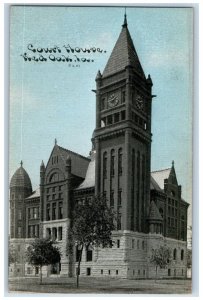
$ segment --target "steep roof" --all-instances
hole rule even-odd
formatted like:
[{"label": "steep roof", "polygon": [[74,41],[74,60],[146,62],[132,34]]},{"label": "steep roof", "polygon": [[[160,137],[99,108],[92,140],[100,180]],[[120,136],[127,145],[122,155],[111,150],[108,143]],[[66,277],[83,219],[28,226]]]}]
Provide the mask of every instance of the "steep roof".
[{"label": "steep roof", "polygon": [[20,187],[27,188],[32,190],[32,186],[30,178],[28,174],[25,169],[24,169],[22,165],[23,165],[22,161],[21,160],[21,164],[20,168],[18,168],[12,177],[10,183],[10,188],[15,187]]},{"label": "steep roof", "polygon": [[76,190],[80,190],[93,187],[95,186],[95,152],[92,152],[91,155],[91,160],[88,166],[87,172],[86,173],[85,180],[80,184],[78,188],[74,189]]},{"label": "steep roof", "polygon": [[61,155],[64,162],[66,162],[67,157],[69,157],[71,158],[72,174],[73,174],[80,177],[85,178],[86,173],[88,165],[89,165],[90,159],[72,151],[64,148],[60,146],[57,146],[59,150]]},{"label": "steep roof", "polygon": [[115,45],[110,56],[105,68],[102,76],[105,77],[123,70],[125,70],[125,67],[129,65],[133,67],[136,72],[144,78],[145,78],[145,75],[141,65],[136,51],[131,37],[128,29],[127,24],[126,15],[125,17],[124,24],[123,24],[121,32]]},{"label": "steep roof", "polygon": [[153,220],[155,220],[162,221],[163,219],[154,201],[152,200],[150,204],[149,211],[149,215],[148,219],[152,221]]},{"label": "steep roof", "polygon": [[152,177],[151,184],[153,181],[154,185],[152,185],[156,190],[156,188],[158,184],[158,188],[162,190],[164,189],[164,179],[168,179],[168,178],[170,174],[171,168],[167,168],[169,169],[160,170],[151,172],[151,179]]},{"label": "steep roof", "polygon": [[27,200],[40,197],[40,188],[37,189],[28,197],[25,199],[29,199]]}]

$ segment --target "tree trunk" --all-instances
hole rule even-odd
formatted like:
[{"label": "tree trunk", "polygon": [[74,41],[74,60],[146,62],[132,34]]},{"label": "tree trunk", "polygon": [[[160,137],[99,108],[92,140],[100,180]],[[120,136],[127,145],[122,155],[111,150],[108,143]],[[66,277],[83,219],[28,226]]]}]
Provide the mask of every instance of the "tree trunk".
[{"label": "tree trunk", "polygon": [[157,279],[157,274],[158,266],[156,264],[156,272],[155,283]]},{"label": "tree trunk", "polygon": [[42,266],[40,266],[40,284],[42,284]]},{"label": "tree trunk", "polygon": [[78,263],[77,274],[77,288],[79,288],[79,279],[80,269],[81,257],[82,259],[83,245],[80,252]]}]

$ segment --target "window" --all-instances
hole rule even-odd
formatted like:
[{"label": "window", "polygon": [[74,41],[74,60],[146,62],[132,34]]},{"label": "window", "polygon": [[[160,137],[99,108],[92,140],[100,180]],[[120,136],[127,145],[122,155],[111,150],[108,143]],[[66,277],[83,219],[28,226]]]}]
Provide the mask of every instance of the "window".
[{"label": "window", "polygon": [[35,275],[38,275],[39,273],[39,267],[35,267]]},{"label": "window", "polygon": [[140,270],[138,270],[138,275],[140,275]]},{"label": "window", "polygon": [[174,269],[174,278],[176,275],[176,269]]},{"label": "window", "polygon": [[47,204],[47,210],[46,213],[48,222],[51,218],[50,213],[50,204]]},{"label": "window", "polygon": [[91,268],[87,268],[86,274],[88,275],[86,276],[90,276],[91,274]]},{"label": "window", "polygon": [[35,210],[33,212],[34,216],[33,214],[34,219],[37,219],[38,217],[38,213],[39,211],[37,207],[36,207],[32,210]]},{"label": "window", "polygon": [[184,260],[184,250],[182,248],[181,253],[181,260]]},{"label": "window", "polygon": [[58,230],[58,240],[62,240],[62,227],[59,227]]},{"label": "window", "polygon": [[171,276],[171,269],[168,269],[168,276]]},{"label": "window", "polygon": [[[76,262],[78,262],[81,254],[81,251],[77,245],[76,247]],[[81,259],[82,261],[82,256]]]},{"label": "window", "polygon": [[144,241],[142,241],[142,250],[144,250]]},{"label": "window", "polygon": [[18,220],[22,220],[22,211],[20,210],[18,210]]},{"label": "window", "polygon": [[52,192],[55,192],[55,187],[53,187],[52,190]]},{"label": "window", "polygon": [[59,181],[59,174],[57,173],[53,173],[50,177],[49,182],[54,182]]},{"label": "window", "polygon": [[173,254],[173,260],[176,260],[177,255],[177,251],[178,250],[174,249]]},{"label": "window", "polygon": [[121,111],[121,120],[125,120],[125,111]]},{"label": "window", "polygon": [[101,110],[104,110],[105,108],[105,98],[102,98],[101,103]]},{"label": "window", "polygon": [[122,190],[119,190],[118,193],[118,206],[121,206],[122,204]]},{"label": "window", "polygon": [[159,212],[163,219],[163,209],[161,208],[160,207]]},{"label": "window", "polygon": [[56,203],[52,203],[52,220],[55,220],[56,218]]},{"label": "window", "polygon": [[101,275],[103,275],[103,268],[101,271]]},{"label": "window", "polygon": [[57,238],[57,229],[58,228],[54,227],[52,229],[52,238],[54,242]]},{"label": "window", "polygon": [[56,194],[52,194],[52,200],[55,200],[56,198]]},{"label": "window", "polygon": [[110,172],[111,176],[114,176],[115,174],[115,151],[113,148],[111,151],[111,161]]},{"label": "window", "polygon": [[21,238],[22,236],[22,227],[20,226],[18,226],[18,237]]},{"label": "window", "polygon": [[121,175],[122,175],[122,158],[123,154],[122,153],[122,149],[121,147],[118,151],[118,174]]},{"label": "window", "polygon": [[88,246],[86,249],[86,261],[92,261],[92,251]]},{"label": "window", "polygon": [[103,155],[103,177],[104,179],[107,178],[107,152],[104,152]]},{"label": "window", "polygon": [[114,116],[114,123],[120,122],[119,121],[119,113],[115,113]]},{"label": "window", "polygon": [[145,270],[143,270],[143,276],[145,276]]},{"label": "window", "polygon": [[117,230],[121,230],[121,226],[122,228],[121,223],[121,214],[118,214],[117,221]]},{"label": "window", "polygon": [[49,188],[47,188],[47,195],[49,192]]},{"label": "window", "polygon": [[110,194],[110,207],[114,207],[114,191],[111,191]]},{"label": "window", "polygon": [[61,199],[62,199],[62,193],[59,193],[59,194],[58,198]]},{"label": "window", "polygon": [[108,117],[107,115],[107,125],[111,125],[113,123],[112,116],[113,115],[109,115]]},{"label": "window", "polygon": [[132,239],[132,249],[134,249],[134,239]]},{"label": "window", "polygon": [[118,275],[118,270],[116,270],[116,275]]},{"label": "window", "polygon": [[140,242],[141,241],[137,240],[137,249],[139,249]]},{"label": "window", "polygon": [[121,99],[121,103],[125,103],[126,95],[125,91],[122,91]]},{"label": "window", "polygon": [[111,271],[109,269],[108,272],[109,276],[111,273]]},{"label": "window", "polygon": [[35,237],[37,237],[38,239],[39,235],[39,225],[35,225]]},{"label": "window", "polygon": [[51,200],[50,199],[50,195],[47,195],[47,201]]},{"label": "window", "polygon": [[46,237],[49,239],[51,239],[51,229],[50,228],[46,228]]},{"label": "window", "polygon": [[59,186],[58,189],[60,192],[62,188],[62,186]]},{"label": "window", "polygon": [[120,240],[117,240],[117,248],[120,248]]},{"label": "window", "polygon": [[27,274],[32,274],[32,269],[29,267],[27,267]]},{"label": "window", "polygon": [[63,203],[61,202],[59,202],[58,214],[58,218],[61,219],[63,219]]}]

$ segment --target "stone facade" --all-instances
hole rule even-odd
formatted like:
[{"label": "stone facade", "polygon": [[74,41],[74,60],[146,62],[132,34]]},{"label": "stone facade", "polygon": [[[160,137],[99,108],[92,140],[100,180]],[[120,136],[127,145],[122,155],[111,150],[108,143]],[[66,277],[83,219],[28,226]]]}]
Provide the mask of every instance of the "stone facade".
[{"label": "stone facade", "polygon": [[77,265],[77,248],[71,257],[67,255],[68,239],[74,204],[89,199],[93,196],[103,194],[112,208],[116,211],[117,217],[116,230],[113,234],[114,245],[110,248],[84,249],[80,272],[81,276],[93,276],[102,277],[106,276],[135,279],[144,278],[152,278],[156,276],[155,267],[150,261],[152,250],[164,245],[172,249],[173,259],[167,269],[158,269],[158,277],[186,277],[187,209],[188,205],[181,197],[181,187],[177,181],[174,164],[168,169],[151,172],[150,168],[151,160],[151,134],[152,88],[153,84],[150,75],[145,76],[128,30],[126,17],[120,34],[102,75],[99,70],[96,79],[96,126],[92,138],[92,149],[89,157],[85,157],[59,146],[56,141],[46,166],[42,163],[40,167],[40,185],[38,190],[33,193],[29,176],[22,166],[18,169],[11,179],[10,192],[11,237],[10,242],[18,251],[20,258],[15,265],[10,266],[10,274],[14,276],[36,276],[39,272],[26,264],[23,257],[28,243],[36,237],[47,237],[58,242],[62,255],[60,264],[43,268],[43,273],[48,276],[52,274],[60,274],[60,276],[75,276]]}]

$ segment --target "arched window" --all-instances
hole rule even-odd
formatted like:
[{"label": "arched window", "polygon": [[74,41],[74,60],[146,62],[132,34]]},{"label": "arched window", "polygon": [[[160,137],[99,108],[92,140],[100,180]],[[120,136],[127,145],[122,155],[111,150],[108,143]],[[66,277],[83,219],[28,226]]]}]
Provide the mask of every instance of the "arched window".
[{"label": "arched window", "polygon": [[55,182],[59,181],[59,174],[55,172],[56,173],[54,173],[50,176],[49,180],[50,184],[51,182]]},{"label": "arched window", "polygon": [[173,260],[176,260],[177,255],[177,251],[178,250],[174,249],[173,254]]},{"label": "arched window", "polygon": [[161,208],[160,207],[159,212],[163,219],[163,209]]},{"label": "arched window", "polygon": [[111,151],[111,161],[110,172],[111,176],[114,176],[115,174],[115,151],[113,148]]},{"label": "arched window", "polygon": [[181,217],[181,239],[184,240],[185,240],[185,219],[183,215]]},{"label": "arched window", "polygon": [[104,152],[103,155],[103,177],[104,179],[107,178],[107,152]]},{"label": "arched window", "polygon": [[184,260],[184,250],[182,248],[181,253],[181,260]]},{"label": "arched window", "polygon": [[121,175],[122,175],[122,159],[123,155],[122,152],[122,148],[119,148],[118,153],[118,174]]}]

